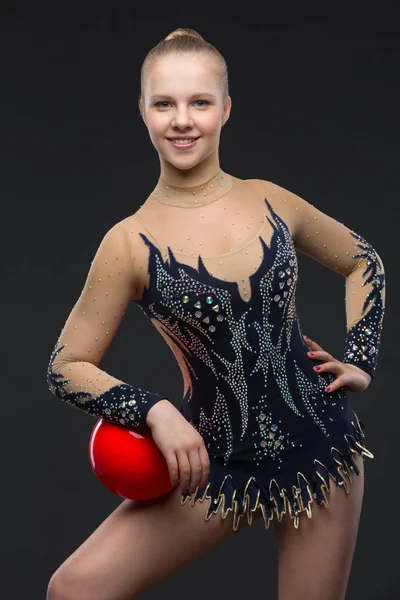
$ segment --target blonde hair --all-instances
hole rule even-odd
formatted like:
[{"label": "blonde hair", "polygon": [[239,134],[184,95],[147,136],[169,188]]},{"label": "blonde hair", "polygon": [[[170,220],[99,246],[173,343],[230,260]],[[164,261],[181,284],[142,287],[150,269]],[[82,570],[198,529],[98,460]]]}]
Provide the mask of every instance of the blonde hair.
[{"label": "blonde hair", "polygon": [[224,101],[228,98],[229,94],[228,72],[226,61],[220,52],[211,44],[206,41],[199,33],[192,29],[188,28],[178,28],[170,33],[154,47],[147,54],[142,65],[141,72],[141,84],[140,99],[142,99],[145,80],[149,63],[157,59],[172,53],[206,53],[215,58],[220,67],[220,75],[223,91]]}]

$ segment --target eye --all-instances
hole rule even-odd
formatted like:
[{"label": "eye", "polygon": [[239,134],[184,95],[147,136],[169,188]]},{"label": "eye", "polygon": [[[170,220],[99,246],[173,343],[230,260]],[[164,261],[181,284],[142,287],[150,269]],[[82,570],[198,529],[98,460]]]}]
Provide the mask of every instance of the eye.
[{"label": "eye", "polygon": [[210,104],[210,102],[206,100],[197,100],[196,99],[195,104],[198,103],[202,103],[202,106],[200,107],[203,107]]},{"label": "eye", "polygon": [[159,108],[167,108],[167,106],[164,106],[170,104],[168,101],[160,101],[155,103],[155,106]]},{"label": "eye", "polygon": [[[198,106],[199,108],[203,108],[210,104],[211,103],[207,100],[200,99],[195,101],[194,100],[194,104]],[[162,108],[160,109],[167,108],[171,103],[168,101],[159,101],[155,103],[156,108]]]}]

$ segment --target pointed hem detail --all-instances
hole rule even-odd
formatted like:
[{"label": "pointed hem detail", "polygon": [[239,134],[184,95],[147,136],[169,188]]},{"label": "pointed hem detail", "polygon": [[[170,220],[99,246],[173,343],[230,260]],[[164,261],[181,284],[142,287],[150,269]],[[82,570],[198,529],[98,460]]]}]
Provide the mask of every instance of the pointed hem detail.
[{"label": "pointed hem detail", "polygon": [[[198,487],[191,495],[189,491],[182,493],[181,502],[182,506],[190,499],[191,505],[195,506],[198,502],[209,500],[209,505],[205,515],[206,522],[221,509],[221,518],[224,519],[233,511],[233,530],[237,531],[241,519],[246,516],[249,526],[252,522],[252,513],[261,508],[266,530],[275,516],[279,523],[288,512],[295,528],[299,528],[299,520],[300,514],[305,512],[308,518],[312,518],[312,505],[315,499],[318,505],[322,504],[329,508],[330,478],[334,481],[338,487],[343,487],[349,494],[349,486],[352,482],[351,473],[361,474],[356,464],[351,457],[355,454],[363,457],[374,458],[373,454],[366,448],[363,442],[365,438],[364,426],[353,410],[355,421],[351,421],[354,435],[344,434],[347,453],[343,453],[333,446],[331,448],[331,461],[328,467],[316,458],[314,460],[314,468],[309,479],[301,472],[297,471],[297,483],[292,485],[291,491],[279,485],[275,478],[265,479],[265,486],[261,477],[250,476],[244,486],[235,484],[235,469],[225,475],[219,488],[210,481],[204,491]],[[230,468],[226,466],[224,470]]]}]

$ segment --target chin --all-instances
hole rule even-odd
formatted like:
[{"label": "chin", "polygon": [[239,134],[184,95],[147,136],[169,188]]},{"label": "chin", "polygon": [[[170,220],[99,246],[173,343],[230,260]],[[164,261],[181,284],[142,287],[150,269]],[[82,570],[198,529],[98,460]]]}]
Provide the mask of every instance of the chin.
[{"label": "chin", "polygon": [[163,158],[173,166],[178,169],[183,170],[189,170],[193,168],[199,164],[204,160],[204,156],[198,157],[193,156],[191,157],[184,157],[180,160],[176,160],[176,157],[172,157],[165,154],[164,153]]}]

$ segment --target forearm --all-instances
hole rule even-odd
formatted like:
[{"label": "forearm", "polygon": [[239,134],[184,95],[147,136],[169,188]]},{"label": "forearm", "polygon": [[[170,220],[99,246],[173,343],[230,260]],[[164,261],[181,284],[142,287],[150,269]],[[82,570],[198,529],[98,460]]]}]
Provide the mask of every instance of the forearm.
[{"label": "forearm", "polygon": [[352,364],[360,368],[374,378],[377,364],[378,352],[381,339],[380,311],[376,308],[370,310],[368,314],[364,317],[354,326],[349,329],[346,336],[343,362]]},{"label": "forearm", "polygon": [[350,363],[358,367],[367,373],[373,378],[376,370],[383,323],[385,299],[385,277],[382,261],[374,249],[361,237],[357,236],[359,241],[357,245],[359,254],[363,258],[356,268],[346,279],[346,299],[347,333],[345,343],[344,358],[343,362]]},{"label": "forearm", "polygon": [[150,409],[160,400],[164,400],[170,404],[163,396],[126,383],[111,376],[90,362],[80,361],[57,360],[58,355],[64,347],[60,347],[52,352],[47,372],[47,379],[49,390],[63,401],[89,414],[126,427],[147,427],[147,415]]},{"label": "forearm", "polygon": [[323,265],[346,277],[346,336],[343,362],[352,363],[372,377],[374,376],[380,342],[385,302],[385,279],[383,263],[375,250],[369,242],[345,225],[319,210],[299,196],[275,184],[277,205],[290,225],[292,236],[296,250],[314,259]]}]

